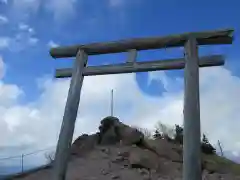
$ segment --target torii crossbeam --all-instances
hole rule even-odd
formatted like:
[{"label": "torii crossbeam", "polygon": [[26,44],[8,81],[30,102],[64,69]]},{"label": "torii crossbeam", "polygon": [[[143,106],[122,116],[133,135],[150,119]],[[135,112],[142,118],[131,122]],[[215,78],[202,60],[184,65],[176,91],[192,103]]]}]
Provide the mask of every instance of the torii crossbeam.
[{"label": "torii crossbeam", "polygon": [[[163,37],[141,38],[137,39],[125,40],[103,43],[95,43],[91,44],[52,48],[49,52],[53,58],[57,58],[76,57],[73,68],[61,69],[56,69],[56,78],[72,77],[69,90],[57,147],[54,165],[53,180],[65,180],[67,167],[77,114],[84,76],[111,74],[130,73],[148,71],[165,70],[184,69],[184,129],[183,152],[183,180],[201,180],[201,151],[200,146],[201,142],[200,119],[199,80],[199,67],[219,66],[224,65],[224,57],[221,55],[217,55],[198,57],[198,45],[207,45],[232,44],[233,40],[233,29],[220,30],[204,32],[194,32],[182,34]],[[184,45],[184,58],[180,59],[160,60],[141,62],[136,62],[137,51],[152,49],[168,48],[173,47],[179,47]],[[94,55],[114,53],[119,53],[121,52],[128,52],[129,56],[125,63],[110,65],[92,66],[86,67],[87,61],[89,55]]]}]

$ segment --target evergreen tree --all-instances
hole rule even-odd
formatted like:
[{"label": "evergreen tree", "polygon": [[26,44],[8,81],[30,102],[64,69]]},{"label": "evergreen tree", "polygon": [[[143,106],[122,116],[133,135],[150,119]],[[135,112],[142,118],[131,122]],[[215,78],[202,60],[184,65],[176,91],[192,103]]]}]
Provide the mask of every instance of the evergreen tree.
[{"label": "evergreen tree", "polygon": [[155,130],[155,132],[153,136],[154,139],[162,139],[162,135],[160,134],[158,130]]},{"label": "evergreen tree", "polygon": [[208,139],[204,133],[203,136],[201,145],[201,149],[203,153],[208,154],[215,154],[216,153],[216,149],[210,144]]},{"label": "evergreen tree", "polygon": [[202,143],[209,144],[209,142],[205,134],[203,134]]},{"label": "evergreen tree", "polygon": [[175,141],[181,144],[183,144],[183,128],[181,126],[177,125],[175,125]]}]

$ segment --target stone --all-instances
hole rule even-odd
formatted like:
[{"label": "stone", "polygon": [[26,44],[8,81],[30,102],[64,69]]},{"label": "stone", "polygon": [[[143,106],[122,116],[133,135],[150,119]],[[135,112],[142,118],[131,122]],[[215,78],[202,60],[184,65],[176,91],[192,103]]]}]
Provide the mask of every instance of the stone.
[{"label": "stone", "polygon": [[141,142],[144,138],[144,137],[143,133],[142,133],[135,128],[133,128],[124,124],[120,122],[118,118],[109,116],[109,117],[104,118],[101,122],[101,124],[99,127],[100,133],[99,131],[100,137],[100,144],[103,145],[111,145],[119,143],[122,145],[128,145],[137,144]]},{"label": "stone", "polygon": [[144,168],[148,170],[153,169],[158,170],[159,168],[160,163],[157,155],[150,151],[145,149],[146,150],[138,148],[134,148],[130,153],[129,159],[130,165],[134,168]]},{"label": "stone", "polygon": [[111,178],[114,179],[119,179],[121,177],[118,175],[112,175]]},{"label": "stone", "polygon": [[119,143],[119,138],[115,132],[115,128],[116,127],[112,126],[107,130],[105,130],[104,134],[101,135],[101,140],[100,144],[103,145],[115,145],[118,141]]},{"label": "stone", "polygon": [[181,154],[180,154],[176,151],[176,147],[172,144],[163,139],[159,140],[158,138],[157,140],[145,139],[141,145],[143,148],[148,149],[153,152],[157,154],[160,157],[162,157],[170,160],[174,162],[182,162],[182,158]]},{"label": "stone", "polygon": [[133,128],[124,124],[120,122],[116,124],[116,129],[117,133],[119,136],[122,142],[120,143],[123,145],[127,145],[138,144],[142,142],[144,138],[144,137],[143,133],[139,131],[135,128]]},{"label": "stone", "polygon": [[76,155],[80,156],[84,155],[89,152],[93,150],[96,145],[97,145],[99,138],[98,134],[89,135],[85,134],[82,134],[84,135],[78,137],[74,142],[71,149],[71,153],[72,155]]}]

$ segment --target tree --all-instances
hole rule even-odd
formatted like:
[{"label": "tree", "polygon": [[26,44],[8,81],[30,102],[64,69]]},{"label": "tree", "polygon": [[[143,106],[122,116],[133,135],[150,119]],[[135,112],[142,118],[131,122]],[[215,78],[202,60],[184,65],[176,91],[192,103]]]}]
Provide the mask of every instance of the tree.
[{"label": "tree", "polygon": [[208,154],[215,154],[216,153],[216,149],[210,144],[208,139],[204,133],[203,136],[201,145],[201,149],[203,153]]},{"label": "tree", "polygon": [[209,144],[209,142],[205,134],[203,134],[202,143]]},{"label": "tree", "polygon": [[147,139],[151,139],[152,137],[152,133],[149,129],[145,128],[143,128],[135,126],[134,128],[143,133],[144,137]]},{"label": "tree", "polygon": [[168,126],[164,124],[159,121],[158,121],[156,125],[155,126],[156,131],[158,131],[163,139],[165,139],[169,141],[171,141],[174,137],[175,132],[174,128],[173,128],[170,126]]},{"label": "tree", "polygon": [[155,132],[153,136],[154,139],[162,139],[162,136],[158,130],[155,130]]},{"label": "tree", "polygon": [[45,153],[45,157],[47,161],[47,163],[52,164],[54,160],[55,152],[47,152],[49,153]]},{"label": "tree", "polygon": [[183,127],[180,126],[175,124],[175,137],[174,138],[177,143],[183,144]]}]

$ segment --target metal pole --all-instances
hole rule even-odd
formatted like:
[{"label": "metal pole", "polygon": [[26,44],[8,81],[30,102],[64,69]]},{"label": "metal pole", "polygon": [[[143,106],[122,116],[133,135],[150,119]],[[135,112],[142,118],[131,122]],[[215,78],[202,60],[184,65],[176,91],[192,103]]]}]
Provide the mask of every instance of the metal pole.
[{"label": "metal pole", "polygon": [[23,162],[24,154],[22,154],[21,159],[21,167],[22,173],[24,169],[23,165]]},{"label": "metal pole", "polygon": [[75,63],[73,69],[73,75],[71,81],[66,104],[60,133],[56,152],[56,157],[54,163],[54,170],[53,174],[54,180],[65,180],[67,168],[68,158],[69,160],[70,151],[75,125],[80,99],[80,95],[82,87],[84,77],[82,73],[83,73],[83,70],[86,65],[87,61],[87,55],[83,50],[79,50],[76,57]]},{"label": "metal pole", "polygon": [[113,88],[111,91],[111,116],[113,116]]},{"label": "metal pole", "polygon": [[201,144],[200,121],[200,117],[199,82],[199,69],[198,65],[199,61],[198,56],[198,49],[197,42],[195,38],[190,38],[185,45],[185,65],[184,82],[185,86],[184,99],[184,125],[183,148],[183,180],[202,180],[201,173]]},{"label": "metal pole", "polygon": [[223,152],[220,141],[218,139],[218,145],[220,149],[221,153],[222,158],[223,156]]}]

